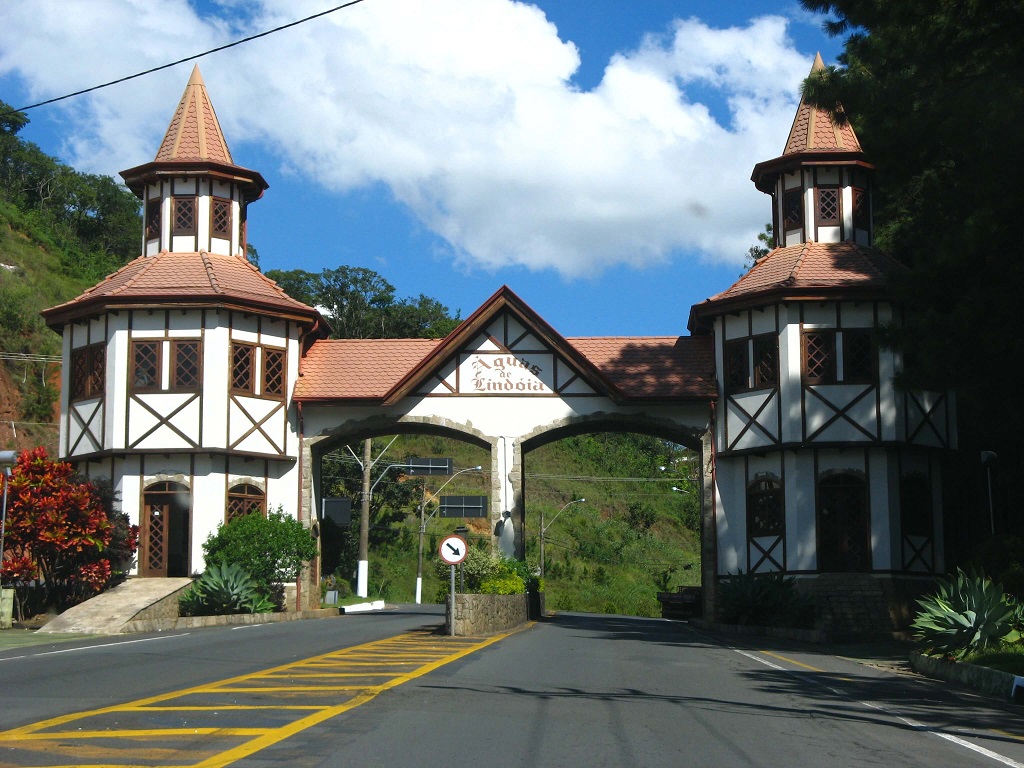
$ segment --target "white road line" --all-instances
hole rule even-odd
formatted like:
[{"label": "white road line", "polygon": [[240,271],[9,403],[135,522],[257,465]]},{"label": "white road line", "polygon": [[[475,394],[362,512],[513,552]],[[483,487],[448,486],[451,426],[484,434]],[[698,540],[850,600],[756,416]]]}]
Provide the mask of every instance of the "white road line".
[{"label": "white road line", "polygon": [[[857,700],[857,703],[884,713],[902,722],[917,731],[933,735],[989,758],[997,762],[1012,768],[1024,768],[1024,764],[998,753],[955,736],[909,719],[886,707],[872,702]],[[731,648],[737,653],[771,668],[809,679],[805,674],[781,666],[740,649]],[[815,682],[831,691],[841,695],[841,691],[828,685]]]},{"label": "white road line", "polygon": [[114,647],[129,644],[171,639],[185,637],[191,633],[185,633],[161,637],[147,638],[95,645],[64,649],[12,657],[0,658],[0,662],[10,661],[14,660],[69,653],[80,651],[85,651],[100,648]]}]

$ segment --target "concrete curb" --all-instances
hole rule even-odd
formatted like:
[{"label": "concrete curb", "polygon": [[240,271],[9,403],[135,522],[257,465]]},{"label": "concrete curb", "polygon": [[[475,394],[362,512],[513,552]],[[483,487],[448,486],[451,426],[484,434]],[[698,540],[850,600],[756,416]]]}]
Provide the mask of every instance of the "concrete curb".
[{"label": "concrete curb", "polygon": [[385,607],[385,602],[381,600],[342,606],[337,609],[343,614],[365,612],[383,610]]},{"label": "concrete curb", "polygon": [[919,674],[949,682],[953,682],[987,696],[1017,703],[1024,703],[1024,678],[1005,672],[985,667],[922,654],[913,650],[910,654],[911,668]]},{"label": "concrete curb", "polygon": [[339,610],[335,608],[256,614],[238,614],[219,616],[183,617],[174,618],[130,621],[119,627],[119,634],[166,631],[216,626],[241,625],[253,625],[312,619],[332,618],[339,616]]}]

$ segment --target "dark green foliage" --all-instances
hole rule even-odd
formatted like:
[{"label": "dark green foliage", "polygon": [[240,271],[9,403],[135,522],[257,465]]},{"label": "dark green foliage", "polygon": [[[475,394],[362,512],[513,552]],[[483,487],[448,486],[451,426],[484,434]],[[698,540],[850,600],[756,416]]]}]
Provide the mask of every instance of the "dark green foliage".
[{"label": "dark green foliage", "polygon": [[809,596],[796,590],[795,579],[776,573],[752,574],[741,571],[736,575],[722,579],[719,585],[720,617],[723,622],[742,625],[804,627],[813,626],[814,615],[813,602]]},{"label": "dark green foliage", "polygon": [[917,632],[915,636],[927,650],[957,658],[993,645],[1010,635],[1014,628],[1014,621],[1018,618],[1015,604],[1005,594],[1000,586],[973,569],[966,573],[958,568],[955,576],[937,581],[935,593],[917,601],[921,608],[912,625]]},{"label": "dark green foliage", "polygon": [[265,518],[259,514],[246,515],[218,528],[203,544],[204,557],[207,563],[235,564],[248,573],[260,591],[265,594],[277,593],[276,587],[295,580],[303,563],[312,560],[317,554],[316,542],[306,527],[298,521],[278,510],[269,513]]},{"label": "dark green foliage", "polygon": [[244,613],[268,613],[274,610],[274,603],[261,591],[256,582],[242,567],[235,563],[212,563],[206,570],[179,598],[179,611],[182,616],[226,615]]},{"label": "dark green foliage", "polygon": [[[905,351],[906,372],[900,383],[918,388],[956,388],[960,446],[978,482],[964,497],[964,506],[987,496],[977,459],[979,449],[997,452],[1002,470],[996,477],[996,526],[1021,533],[1022,521],[1006,500],[1000,516],[999,499],[1013,499],[1013,483],[1024,467],[1020,439],[1022,420],[1016,376],[1007,374],[1007,363],[1024,355],[1024,335],[1018,331],[1024,279],[1017,223],[1024,201],[1024,191],[1007,164],[1024,122],[1024,49],[1019,34],[1024,25],[1024,4],[1016,0],[909,0],[802,0],[803,7],[829,14],[835,19],[825,27],[836,35],[847,35],[840,67],[808,79],[803,92],[813,102],[829,109],[840,103],[857,131],[868,157],[877,167],[874,207],[879,245],[911,268],[894,286],[907,311],[902,327],[891,329],[888,342]],[[987,516],[978,507],[964,510],[966,519],[987,530]],[[970,537],[958,536],[952,543],[970,542]]]},{"label": "dark green foliage", "polygon": [[652,508],[648,504],[641,502],[632,502],[627,509],[627,523],[635,532],[644,534],[648,533],[656,520],[656,514]]},{"label": "dark green foliage", "polygon": [[335,338],[441,338],[449,334],[459,323],[458,312],[453,318],[447,308],[435,300],[422,294],[416,299],[396,299],[394,287],[383,276],[368,268],[344,266],[334,269],[326,269],[317,274],[301,270],[270,270],[266,274],[292,297],[324,312]]}]

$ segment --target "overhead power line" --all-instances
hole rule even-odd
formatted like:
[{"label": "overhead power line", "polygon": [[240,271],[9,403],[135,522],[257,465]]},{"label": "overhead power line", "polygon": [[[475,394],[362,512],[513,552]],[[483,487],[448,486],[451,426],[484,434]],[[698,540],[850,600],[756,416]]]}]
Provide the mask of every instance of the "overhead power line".
[{"label": "overhead power line", "polygon": [[14,110],[0,112],[0,116],[4,116],[18,112],[22,112],[125,82],[187,62],[246,43],[307,22],[362,2],[365,0],[350,0],[350,1],[296,21],[288,23],[266,31],[171,62],[105,83],[49,99]]}]

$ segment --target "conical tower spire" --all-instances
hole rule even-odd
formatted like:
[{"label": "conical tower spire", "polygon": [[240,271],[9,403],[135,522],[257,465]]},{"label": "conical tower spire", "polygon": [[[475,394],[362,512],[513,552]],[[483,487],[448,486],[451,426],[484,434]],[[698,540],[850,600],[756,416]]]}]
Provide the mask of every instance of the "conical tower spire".
[{"label": "conical tower spire", "polygon": [[155,158],[155,162],[187,162],[206,161],[233,165],[233,160],[206,89],[199,67],[196,64]]},{"label": "conical tower spire", "polygon": [[[830,243],[851,242],[869,246],[872,240],[871,201],[871,178],[873,167],[867,160],[850,122],[840,125],[833,120],[829,110],[811,105],[806,98],[801,98],[783,153],[779,157],[756,164],[751,177],[758,189],[773,197],[772,221],[776,245],[783,247],[809,242]],[[819,52],[815,57],[809,77],[822,72],[825,67]]]},{"label": "conical tower spire", "polygon": [[[848,122],[841,126],[836,124],[827,110],[809,105],[802,97],[782,155],[788,155],[807,152],[861,152],[861,147],[853,128]],[[825,66],[819,52],[815,58],[810,72],[811,76],[824,70]]]}]

